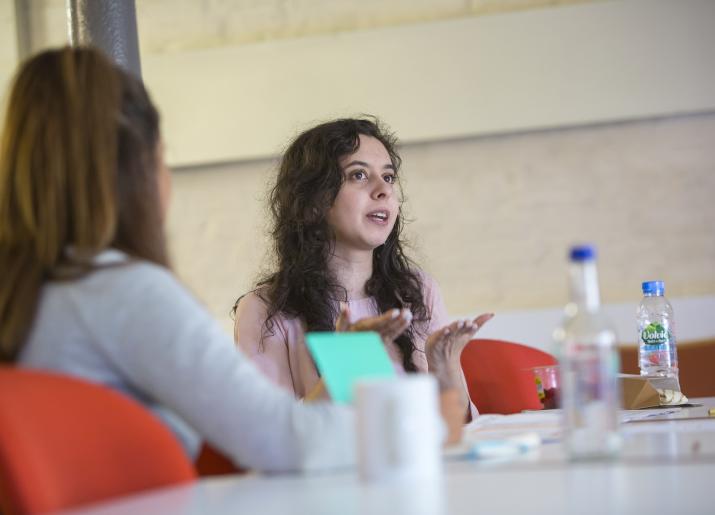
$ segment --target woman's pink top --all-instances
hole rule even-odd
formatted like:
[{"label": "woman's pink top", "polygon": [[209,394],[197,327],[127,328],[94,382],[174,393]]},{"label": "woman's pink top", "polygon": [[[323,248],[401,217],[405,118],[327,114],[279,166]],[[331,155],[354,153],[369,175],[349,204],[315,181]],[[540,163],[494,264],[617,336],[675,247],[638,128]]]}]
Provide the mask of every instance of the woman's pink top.
[{"label": "woman's pink top", "polygon": [[[274,382],[292,392],[298,398],[302,398],[312,391],[319,380],[319,376],[305,344],[303,327],[300,320],[279,313],[273,317],[272,331],[264,331],[267,314],[267,306],[256,292],[250,292],[241,299],[237,307],[234,337],[241,350]],[[421,274],[423,282],[424,300],[430,318],[426,328],[416,325],[413,361],[420,372],[427,372],[427,361],[424,351],[425,339],[434,331],[448,324],[447,312],[437,284],[427,275]],[[367,317],[380,314],[373,298],[348,301],[351,322]],[[397,370],[404,372],[401,354],[396,344],[392,343],[386,348]]]}]

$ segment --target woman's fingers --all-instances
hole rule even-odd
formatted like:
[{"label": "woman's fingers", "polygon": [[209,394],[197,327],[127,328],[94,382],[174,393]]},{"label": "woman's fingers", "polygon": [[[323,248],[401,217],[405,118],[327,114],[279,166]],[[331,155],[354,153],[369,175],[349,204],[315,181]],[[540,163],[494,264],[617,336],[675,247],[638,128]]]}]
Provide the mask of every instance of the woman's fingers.
[{"label": "woman's fingers", "polygon": [[456,320],[435,333],[434,332],[428,344],[434,346],[434,350],[441,349],[448,354],[457,351],[461,353],[461,350],[481,327],[494,316],[492,313],[486,313],[478,316],[474,320],[466,319]]},{"label": "woman's fingers", "polygon": [[475,325],[476,323],[477,329],[481,328],[484,324],[494,317],[494,313],[485,313],[478,316],[477,316],[473,321]]},{"label": "woman's fingers", "polygon": [[429,337],[426,343],[426,349],[433,351],[437,351],[444,348],[448,343],[453,333],[452,330],[453,323],[432,333]]},{"label": "woman's fingers", "polygon": [[351,325],[349,330],[354,331],[373,331],[379,333],[383,340],[392,341],[408,328],[412,320],[412,315],[409,309],[400,310],[394,309],[386,312],[380,316],[364,318]]},{"label": "woman's fingers", "polygon": [[382,331],[380,332],[382,337],[391,341],[395,339],[409,327],[412,321],[412,315],[410,311],[406,309],[402,309],[395,318],[389,320],[385,325]]},{"label": "woman's fingers", "polygon": [[472,320],[463,320],[457,321],[457,329],[452,333],[452,337],[448,344],[450,352],[460,355],[463,349],[475,335],[482,326],[495,315],[492,313],[486,313],[478,316]]},{"label": "woman's fingers", "polygon": [[399,316],[399,310],[395,309],[386,312],[381,315],[373,317],[367,317],[359,320],[352,324],[350,328],[351,331],[371,331],[380,332],[394,320]]},{"label": "woman's fingers", "polygon": [[335,327],[336,332],[344,332],[350,330],[350,319],[349,308],[346,303],[341,303],[340,312],[338,318],[336,322]]},{"label": "woman's fingers", "polygon": [[492,313],[487,313],[477,316],[474,320],[464,319],[453,322],[450,326],[453,336],[460,337],[466,335],[472,336],[487,322],[495,315]]}]

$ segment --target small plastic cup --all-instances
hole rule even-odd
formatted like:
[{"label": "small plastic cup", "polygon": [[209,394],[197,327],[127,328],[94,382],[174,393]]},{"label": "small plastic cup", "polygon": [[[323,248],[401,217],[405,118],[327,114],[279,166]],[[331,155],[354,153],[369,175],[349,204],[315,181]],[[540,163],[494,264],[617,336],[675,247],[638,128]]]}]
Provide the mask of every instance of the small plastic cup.
[{"label": "small plastic cup", "polygon": [[533,371],[537,394],[542,405],[542,409],[555,409],[560,407],[559,367],[555,365],[534,367],[530,369]]}]

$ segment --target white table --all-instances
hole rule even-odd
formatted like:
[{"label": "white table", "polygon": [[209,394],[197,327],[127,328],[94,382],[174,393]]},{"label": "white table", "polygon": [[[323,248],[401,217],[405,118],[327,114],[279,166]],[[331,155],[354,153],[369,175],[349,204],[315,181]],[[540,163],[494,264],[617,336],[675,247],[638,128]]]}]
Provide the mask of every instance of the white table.
[{"label": "white table", "polygon": [[330,514],[493,514],[564,514],[568,513],[605,514],[715,514],[715,417],[707,418],[707,407],[715,407],[715,398],[699,399],[706,407],[685,409],[665,420],[651,420],[626,424],[624,452],[618,461],[603,463],[569,463],[564,460],[559,444],[545,444],[539,451],[512,461],[499,463],[452,459],[446,461],[443,481],[430,483],[388,484],[362,484],[353,471],[309,476],[234,476],[200,481],[192,485],[172,488],[122,499],[76,513],[99,515],[134,513],[219,514],[278,514],[297,513],[309,515]]}]

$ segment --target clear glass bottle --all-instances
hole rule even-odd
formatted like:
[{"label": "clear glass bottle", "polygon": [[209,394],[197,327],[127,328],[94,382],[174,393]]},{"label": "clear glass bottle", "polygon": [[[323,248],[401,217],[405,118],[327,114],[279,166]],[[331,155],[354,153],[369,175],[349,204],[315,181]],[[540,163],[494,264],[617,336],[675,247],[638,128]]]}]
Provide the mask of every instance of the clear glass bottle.
[{"label": "clear glass bottle", "polygon": [[569,276],[570,282],[570,300],[563,325],[555,333],[562,383],[563,433],[565,451],[571,460],[611,458],[618,454],[621,444],[619,429],[618,409],[620,405],[620,394],[618,383],[619,360],[617,351],[615,334],[600,307],[595,248],[589,245],[573,246],[570,252]]},{"label": "clear glass bottle", "polygon": [[678,364],[675,334],[675,327],[672,306],[664,295],[665,290],[663,281],[647,281],[642,283],[643,298],[637,310],[637,318],[639,342],[639,365],[641,375],[668,377],[678,379]]}]

